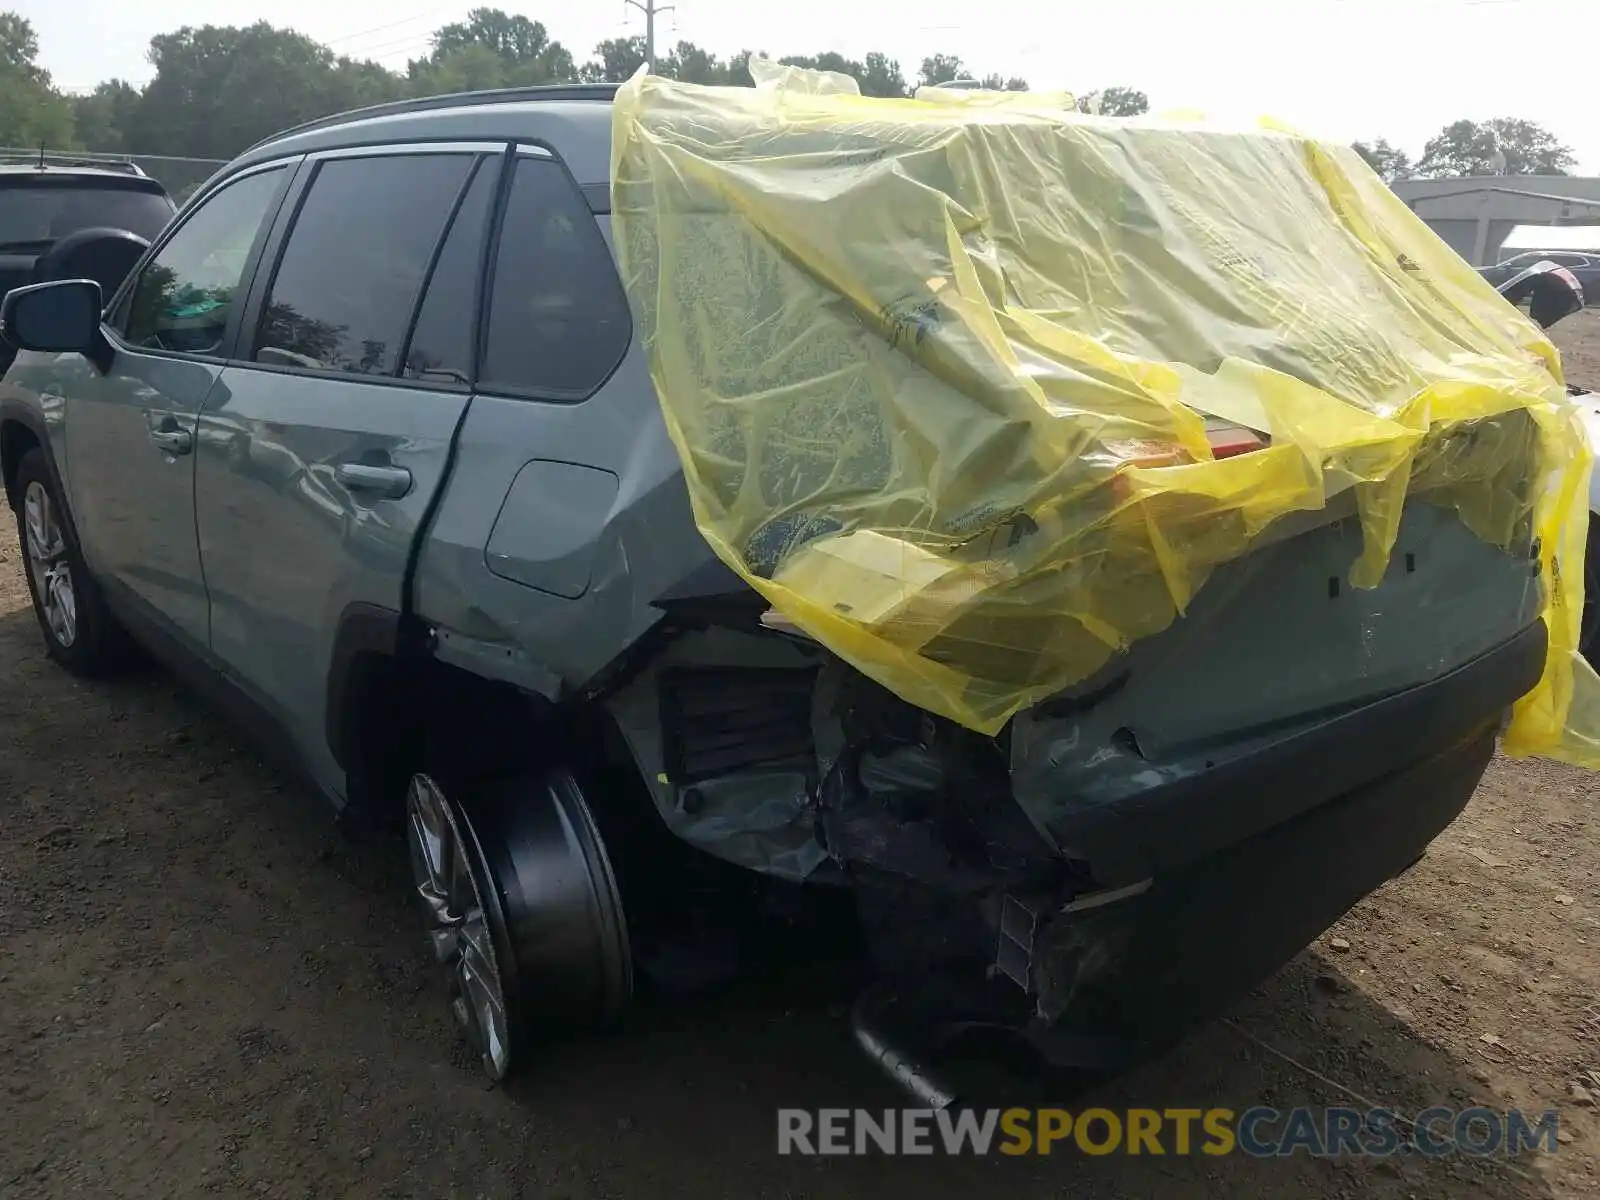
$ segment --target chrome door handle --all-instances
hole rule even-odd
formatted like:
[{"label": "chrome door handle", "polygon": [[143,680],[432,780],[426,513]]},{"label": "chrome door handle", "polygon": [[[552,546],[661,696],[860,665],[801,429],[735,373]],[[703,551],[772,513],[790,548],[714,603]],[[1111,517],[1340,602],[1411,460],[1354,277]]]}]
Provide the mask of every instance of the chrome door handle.
[{"label": "chrome door handle", "polygon": [[189,430],[170,428],[162,428],[149,430],[150,440],[159,448],[165,452],[176,456],[188,454],[193,449],[193,435]]},{"label": "chrome door handle", "polygon": [[335,477],[340,484],[353,491],[363,491],[391,499],[403,498],[411,489],[413,480],[410,471],[402,467],[373,465],[358,463],[340,463],[336,468]]}]

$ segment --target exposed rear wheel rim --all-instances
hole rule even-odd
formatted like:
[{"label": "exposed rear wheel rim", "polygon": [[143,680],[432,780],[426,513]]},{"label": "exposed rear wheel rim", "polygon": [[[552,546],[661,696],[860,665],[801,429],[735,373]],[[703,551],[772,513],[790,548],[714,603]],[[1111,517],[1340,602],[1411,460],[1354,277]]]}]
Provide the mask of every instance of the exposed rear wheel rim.
[{"label": "exposed rear wheel rim", "polygon": [[408,840],[414,880],[429,923],[428,937],[436,958],[450,972],[450,1010],[489,1076],[503,1080],[512,1064],[509,1006],[489,911],[483,900],[490,879],[466,820],[432,780],[420,774],[413,778],[408,793]]},{"label": "exposed rear wheel rim", "polygon": [[605,1024],[618,1015],[633,995],[631,947],[619,889],[601,836],[580,784],[570,772],[556,769],[478,786],[467,805],[450,797],[427,775],[414,776],[408,794],[408,838],[417,890],[428,919],[430,944],[450,975],[452,1013],[492,1078],[502,1079],[519,1068],[535,1034]]},{"label": "exposed rear wheel rim", "polygon": [[602,1026],[615,1018],[631,999],[633,986],[631,949],[620,890],[606,847],[580,784],[570,772],[558,768],[543,778],[536,792],[514,798],[498,834],[506,851],[504,885],[506,923],[525,978],[531,974],[538,984],[528,999],[528,1008],[543,1017]]},{"label": "exposed rear wheel rim", "polygon": [[70,648],[76,641],[78,624],[75,584],[68,558],[66,542],[47,489],[38,480],[29,482],[24,495],[24,514],[25,546],[30,580],[51,636],[62,649]]}]

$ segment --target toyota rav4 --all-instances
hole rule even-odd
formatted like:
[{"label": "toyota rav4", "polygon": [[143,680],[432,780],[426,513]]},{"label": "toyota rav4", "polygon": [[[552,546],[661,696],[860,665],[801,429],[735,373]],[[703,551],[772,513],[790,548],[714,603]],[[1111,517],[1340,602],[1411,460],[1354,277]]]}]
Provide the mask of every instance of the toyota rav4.
[{"label": "toyota rav4", "polygon": [[[576,86],[404,102],[311,123],[249,150],[200,190],[121,281],[72,279],[20,289],[6,298],[4,329],[22,348],[0,395],[0,457],[47,653],[75,674],[107,671],[137,642],[246,720],[340,810],[404,826],[433,950],[451,979],[451,1010],[491,1076],[505,1076],[561,1026],[604,1023],[641,990],[714,975],[798,925],[859,946],[871,980],[854,1015],[857,1040],[903,1083],[937,1104],[953,1095],[938,1062],[954,1037],[986,1032],[1061,1066],[1109,1067],[1164,1044],[1281,965],[1369,891],[1414,862],[1471,797],[1511,706],[1539,681],[1546,659],[1538,548],[1526,519],[1502,547],[1471,533],[1452,507],[1409,498],[1377,586],[1345,583],[1362,544],[1352,492],[1276,522],[1245,558],[1218,567],[1178,620],[1113,658],[1102,674],[1020,711],[993,737],[910,704],[799,630],[711,550],[698,525],[612,246],[612,88]],[[1504,497],[1527,508],[1534,424],[1514,409],[1441,450],[1438,462],[1467,463],[1493,445]],[[1216,456],[1249,451],[1213,429]]]}]

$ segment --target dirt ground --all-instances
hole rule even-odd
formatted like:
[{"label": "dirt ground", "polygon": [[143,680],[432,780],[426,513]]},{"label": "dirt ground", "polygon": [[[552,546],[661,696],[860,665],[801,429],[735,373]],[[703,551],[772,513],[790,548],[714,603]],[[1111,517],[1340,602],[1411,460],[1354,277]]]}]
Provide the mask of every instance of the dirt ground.
[{"label": "dirt ground", "polygon": [[1600,392],[1600,305],[1575,314],[1550,332],[1562,355],[1563,366],[1568,382]]},{"label": "dirt ground", "polygon": [[[893,1106],[899,1098],[855,1052],[837,1005],[754,987],[693,1010],[648,1012],[609,1036],[560,1044],[524,1079],[505,1089],[487,1087],[454,1043],[408,900],[400,846],[346,841],[319,803],[258,763],[232,732],[155,672],[94,687],[75,682],[44,659],[11,535],[0,543],[0,985],[0,1197],[551,1197],[809,1197],[1141,1197],[1572,1197],[1600,1195],[1600,1116],[1573,1085],[1600,1091],[1600,779],[1550,763],[1496,761],[1467,812],[1415,870],[1381,890],[1223,1022],[1095,1097],[1108,1106],[1374,1104],[1414,1113],[1431,1104],[1562,1109],[1563,1144],[1513,1162],[1086,1158],[1071,1152],[1035,1159],[793,1159],[775,1155],[776,1107]],[[1600,377],[1600,314],[1586,314],[1561,333],[1572,378]]]}]

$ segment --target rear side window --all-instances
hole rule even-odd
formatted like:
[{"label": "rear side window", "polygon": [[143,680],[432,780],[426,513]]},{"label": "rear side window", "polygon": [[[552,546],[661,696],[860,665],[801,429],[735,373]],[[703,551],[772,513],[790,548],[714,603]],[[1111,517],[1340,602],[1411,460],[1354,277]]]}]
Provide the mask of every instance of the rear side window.
[{"label": "rear side window", "polygon": [[475,161],[470,154],[419,154],[329,160],[321,165],[296,216],[264,307],[252,359],[265,364],[383,376],[396,374],[408,323],[444,228]]},{"label": "rear side window", "polygon": [[494,161],[480,163],[442,247],[427,286],[405,357],[403,375],[410,379],[463,384],[470,381],[475,345],[476,303],[483,245],[491,215],[496,181],[500,177]]},{"label": "rear side window", "polygon": [[507,202],[494,272],[485,354],[480,383],[485,390],[507,390],[562,399],[580,399],[591,393],[614,370],[626,350],[632,330],[629,309],[609,251],[589,208],[563,168],[551,160],[519,157]]},{"label": "rear side window", "polygon": [[127,341],[134,346],[203,355],[220,353],[245,268],[263,224],[275,205],[286,168],[275,168],[246,176],[227,184],[201,202],[146,265],[128,296],[122,330]]}]

